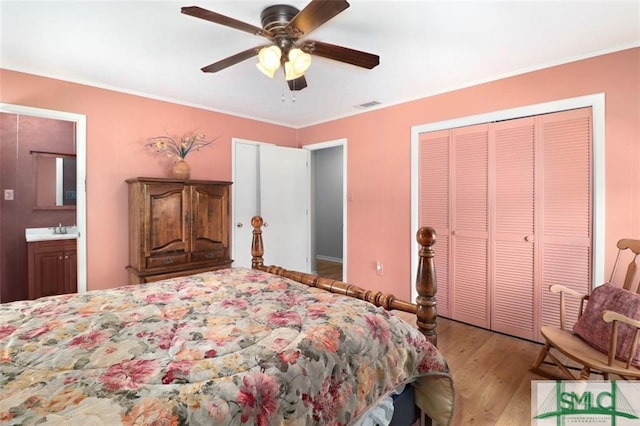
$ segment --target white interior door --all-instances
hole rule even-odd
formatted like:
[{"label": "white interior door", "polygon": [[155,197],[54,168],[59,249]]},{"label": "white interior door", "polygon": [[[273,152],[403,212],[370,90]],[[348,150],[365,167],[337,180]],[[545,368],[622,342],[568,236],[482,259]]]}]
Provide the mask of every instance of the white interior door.
[{"label": "white interior door", "polygon": [[258,202],[258,145],[255,143],[236,142],[234,146],[233,165],[234,170],[233,175],[232,195],[233,209],[232,255],[234,260],[233,266],[240,267],[251,267],[251,247],[252,235],[251,218],[259,213]]},{"label": "white interior door", "polygon": [[308,150],[288,148],[248,141],[235,140],[233,146],[233,228],[232,253],[235,267],[251,267],[251,254],[250,250],[252,237],[251,217],[261,214],[267,225],[262,228],[265,248],[265,263],[279,265],[288,269],[309,272],[309,222],[310,184],[308,168]]},{"label": "white interior door", "polygon": [[286,268],[303,272],[310,272],[309,265],[310,234],[309,229],[310,187],[310,180],[308,168],[309,156],[309,151],[303,149],[279,147],[271,145],[262,145],[260,149],[259,157],[260,165],[260,182],[259,186],[260,198],[260,213],[267,225],[263,231],[263,235],[265,247],[265,263],[282,266]]}]

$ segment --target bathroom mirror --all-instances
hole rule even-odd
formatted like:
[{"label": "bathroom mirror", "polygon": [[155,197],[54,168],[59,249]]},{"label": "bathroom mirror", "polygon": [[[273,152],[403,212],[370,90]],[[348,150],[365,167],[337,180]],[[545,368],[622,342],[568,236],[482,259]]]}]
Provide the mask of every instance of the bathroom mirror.
[{"label": "bathroom mirror", "polygon": [[31,151],[34,165],[35,197],[35,209],[76,209],[76,154],[51,153],[47,152]]}]

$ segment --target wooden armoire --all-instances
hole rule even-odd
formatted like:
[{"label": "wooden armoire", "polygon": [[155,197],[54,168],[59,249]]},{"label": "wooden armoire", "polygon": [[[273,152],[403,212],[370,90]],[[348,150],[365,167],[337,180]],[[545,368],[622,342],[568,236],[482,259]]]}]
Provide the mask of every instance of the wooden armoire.
[{"label": "wooden armoire", "polygon": [[127,180],[129,192],[129,263],[128,267],[130,284],[147,282],[230,267],[232,262],[230,255],[230,182],[136,177]]}]

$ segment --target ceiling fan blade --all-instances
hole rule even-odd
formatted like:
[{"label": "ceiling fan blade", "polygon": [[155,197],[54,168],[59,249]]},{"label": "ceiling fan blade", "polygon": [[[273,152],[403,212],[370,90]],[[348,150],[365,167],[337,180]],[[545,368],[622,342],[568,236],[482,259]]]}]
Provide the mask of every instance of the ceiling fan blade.
[{"label": "ceiling fan blade", "polygon": [[344,0],[312,0],[309,4],[294,17],[288,24],[286,29],[292,37],[300,38],[306,35],[344,10],[349,7],[349,3]]},{"label": "ceiling fan blade", "polygon": [[261,28],[211,11],[195,6],[189,6],[187,7],[182,7],[180,11],[184,14],[236,29],[271,39],[272,35],[271,33]]},{"label": "ceiling fan blade", "polygon": [[200,69],[204,72],[209,72],[214,73],[248,59],[257,55],[260,50],[266,46],[257,46],[259,47],[254,47],[241,52],[211,64]]},{"label": "ceiling fan blade", "polygon": [[379,56],[369,53],[331,44],[315,41],[305,41],[300,44],[300,49],[307,53],[365,68],[371,69],[379,64]]},{"label": "ceiling fan blade", "polygon": [[307,87],[307,83],[304,75],[300,77],[292,80],[288,80],[287,83],[289,87],[290,91],[298,91],[303,89]]}]

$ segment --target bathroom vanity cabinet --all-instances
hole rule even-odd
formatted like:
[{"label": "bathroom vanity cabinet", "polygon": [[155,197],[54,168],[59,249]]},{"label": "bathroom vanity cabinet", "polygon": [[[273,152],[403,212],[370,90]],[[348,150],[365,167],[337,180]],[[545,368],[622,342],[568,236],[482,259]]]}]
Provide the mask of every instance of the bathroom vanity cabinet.
[{"label": "bathroom vanity cabinet", "polygon": [[78,292],[77,291],[77,239],[61,239],[59,240],[37,241],[27,243],[28,265],[28,299],[35,299],[40,297]]}]

